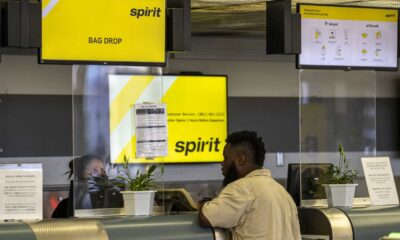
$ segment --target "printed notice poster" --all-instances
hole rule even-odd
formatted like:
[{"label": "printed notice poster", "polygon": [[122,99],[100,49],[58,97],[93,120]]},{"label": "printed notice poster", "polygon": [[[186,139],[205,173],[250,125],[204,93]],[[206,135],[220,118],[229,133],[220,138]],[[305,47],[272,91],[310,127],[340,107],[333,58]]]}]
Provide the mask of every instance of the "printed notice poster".
[{"label": "printed notice poster", "polygon": [[43,185],[42,164],[0,164],[0,220],[41,220],[43,217]]},{"label": "printed notice poster", "polygon": [[398,196],[395,184],[392,170],[389,157],[376,157],[374,158],[361,158],[366,181],[372,205],[394,205],[399,204]]},{"label": "printed notice poster", "polygon": [[168,153],[168,144],[167,123],[166,104],[135,104],[135,114],[136,148],[136,158],[145,158],[166,157]]}]

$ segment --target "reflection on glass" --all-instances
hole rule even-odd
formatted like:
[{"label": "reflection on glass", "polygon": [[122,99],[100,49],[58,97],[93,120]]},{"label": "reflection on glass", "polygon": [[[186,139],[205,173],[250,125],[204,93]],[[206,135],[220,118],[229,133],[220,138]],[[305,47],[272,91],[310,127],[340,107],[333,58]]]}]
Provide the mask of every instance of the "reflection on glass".
[{"label": "reflection on glass", "polygon": [[75,195],[76,197],[76,208],[80,209],[103,208],[110,208],[121,207],[123,206],[121,193],[119,193],[120,189],[118,186],[118,181],[110,175],[104,162],[97,155],[85,155],[75,159],[74,162],[76,176],[75,177],[78,188]]},{"label": "reflection on glass", "polygon": [[[124,183],[118,177],[120,166],[110,164],[111,147],[110,132],[110,100],[111,98],[109,88],[110,76],[141,74],[161,75],[161,68],[139,67],[107,66],[90,66],[73,66],[73,146],[74,156],[79,156],[74,161],[74,200],[75,216],[87,216],[87,214],[97,214],[90,211],[84,212],[79,210],[106,209],[116,209],[112,214],[123,214],[123,201],[120,191],[124,190]],[[146,167],[146,165],[138,164],[129,164],[134,175],[139,168],[142,172]],[[162,85],[160,84],[157,91],[162,93]],[[132,87],[133,92],[137,87],[133,82]],[[161,187],[163,186],[161,178],[159,180]],[[129,108],[133,106],[126,106]]]},{"label": "reflection on glass", "polygon": [[[365,187],[365,180],[363,180],[362,167],[360,158],[364,156],[374,156],[376,152],[376,104],[375,99],[376,85],[375,71],[356,71],[348,72],[336,70],[300,70],[299,83],[300,108],[299,112],[300,128],[300,155],[302,167],[301,174],[305,174],[308,168],[306,164],[332,164],[337,165],[339,160],[338,145],[343,145],[349,160],[349,168],[358,170],[360,174],[358,181],[361,188]],[[319,188],[315,178],[302,176],[300,185],[301,201],[317,197]],[[356,193],[356,197],[367,197],[367,191]]]}]

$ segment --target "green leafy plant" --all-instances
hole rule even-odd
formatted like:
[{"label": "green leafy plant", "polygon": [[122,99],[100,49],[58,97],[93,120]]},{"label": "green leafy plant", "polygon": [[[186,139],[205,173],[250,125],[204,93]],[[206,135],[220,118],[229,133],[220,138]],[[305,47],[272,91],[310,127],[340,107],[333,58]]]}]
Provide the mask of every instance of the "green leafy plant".
[{"label": "green leafy plant", "polygon": [[357,170],[351,169],[349,169],[349,165],[348,167],[349,162],[346,156],[342,145],[340,144],[339,143],[338,149],[340,154],[339,161],[339,166],[335,165],[329,168],[329,169],[324,175],[324,180],[323,182],[327,184],[349,184],[353,183],[356,178],[358,173]]},{"label": "green leafy plant", "polygon": [[126,190],[133,191],[143,191],[155,189],[157,188],[156,180],[164,174],[164,169],[162,164],[160,168],[161,174],[156,178],[154,178],[154,173],[158,165],[148,165],[143,173],[138,169],[135,176],[132,174],[129,167],[129,158],[125,155],[119,171],[120,175],[116,178],[125,182],[119,185],[126,186]]}]

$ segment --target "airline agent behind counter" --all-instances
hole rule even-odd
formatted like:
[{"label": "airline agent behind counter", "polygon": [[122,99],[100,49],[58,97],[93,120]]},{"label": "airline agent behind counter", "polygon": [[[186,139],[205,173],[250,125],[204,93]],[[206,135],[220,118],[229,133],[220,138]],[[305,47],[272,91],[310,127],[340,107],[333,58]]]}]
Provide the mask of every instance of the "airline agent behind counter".
[{"label": "airline agent behind counter", "polygon": [[213,200],[205,203],[200,207],[199,214],[199,221],[201,226],[206,227],[213,227],[230,228],[233,240],[300,240],[301,237],[297,209],[291,197],[282,186],[273,179],[269,170],[262,168],[265,156],[265,148],[262,140],[255,132],[245,131],[230,134],[226,141],[227,143],[224,149],[224,160],[222,164],[222,169],[224,177],[224,188],[220,194]]}]

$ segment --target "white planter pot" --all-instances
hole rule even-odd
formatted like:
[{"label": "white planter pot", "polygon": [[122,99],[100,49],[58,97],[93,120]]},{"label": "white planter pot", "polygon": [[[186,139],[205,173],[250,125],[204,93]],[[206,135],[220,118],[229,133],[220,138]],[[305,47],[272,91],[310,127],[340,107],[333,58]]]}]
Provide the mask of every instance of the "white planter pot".
[{"label": "white planter pot", "polygon": [[155,190],[150,190],[152,191],[122,191],[120,192],[123,194],[124,202],[125,215],[143,216],[147,216],[152,215],[153,206],[154,202]]},{"label": "white planter pot", "polygon": [[329,208],[330,207],[352,207],[355,191],[356,186],[358,186],[358,184],[324,184],[327,200]]}]

